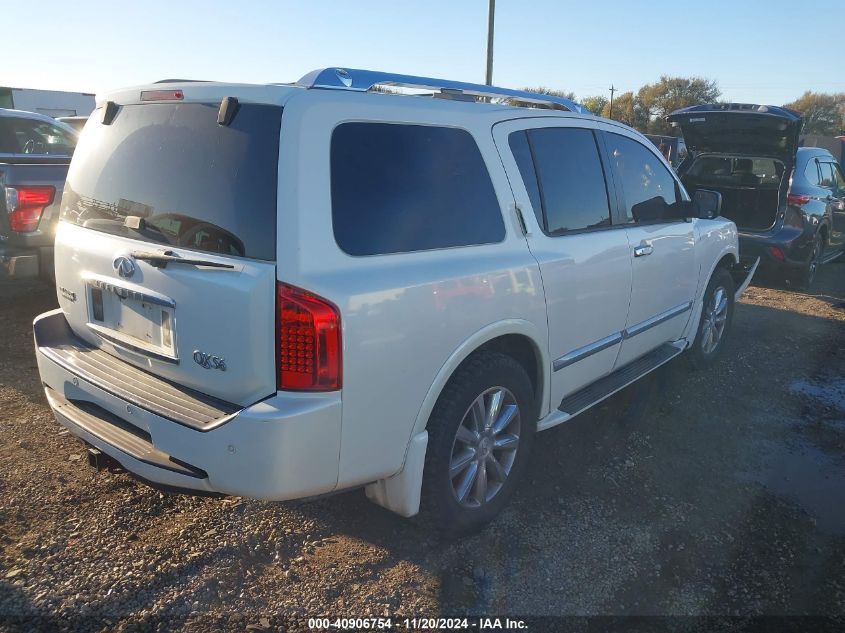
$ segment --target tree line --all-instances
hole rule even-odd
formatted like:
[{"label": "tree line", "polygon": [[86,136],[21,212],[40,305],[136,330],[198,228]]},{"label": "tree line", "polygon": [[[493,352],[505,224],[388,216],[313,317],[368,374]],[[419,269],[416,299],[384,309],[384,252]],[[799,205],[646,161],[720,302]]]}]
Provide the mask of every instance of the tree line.
[{"label": "tree line", "polygon": [[[542,87],[524,89],[528,91],[564,97],[581,103],[594,114],[622,122],[644,133],[667,135],[677,134],[664,117],[675,110],[697,104],[718,103],[722,94],[716,81],[698,77],[672,77],[663,75],[657,82],[644,85],[637,91],[624,92],[613,99],[612,110],[608,97],[597,95],[576,99],[574,93]],[[833,136],[845,134],[845,93],[832,94],[806,91],[802,96],[783,106],[801,112],[803,119],[803,133]]]}]

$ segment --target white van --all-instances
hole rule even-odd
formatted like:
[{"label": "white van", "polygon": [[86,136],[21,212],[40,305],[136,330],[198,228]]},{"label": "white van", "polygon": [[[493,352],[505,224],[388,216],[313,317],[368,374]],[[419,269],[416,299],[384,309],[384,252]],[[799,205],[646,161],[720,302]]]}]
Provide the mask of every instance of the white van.
[{"label": "white van", "polygon": [[[653,144],[627,126],[589,115],[567,99],[427,78],[333,68],[313,72],[292,86],[165,82],[102,96],[81,137],[68,174],[56,244],[56,283],[60,309],[39,316],[34,325],[39,368],[48,399],[63,426],[140,477],[160,486],[277,500],[300,498],[364,486],[370,499],[406,517],[424,508],[443,531],[463,533],[484,525],[504,506],[529,462],[533,435],[567,420],[687,350],[694,364],[705,365],[722,352],[735,300],[751,276],[738,268],[736,227],[718,215],[719,195],[701,190],[693,202]],[[416,88],[416,96],[371,90],[384,85]]]}]

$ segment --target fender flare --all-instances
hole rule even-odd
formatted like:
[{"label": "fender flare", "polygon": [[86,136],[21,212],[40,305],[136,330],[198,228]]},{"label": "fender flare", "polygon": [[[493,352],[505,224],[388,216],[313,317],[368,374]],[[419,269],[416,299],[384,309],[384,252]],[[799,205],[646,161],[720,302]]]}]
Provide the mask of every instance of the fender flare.
[{"label": "fender flare", "polygon": [[518,319],[506,319],[488,325],[469,336],[460,344],[444,363],[435,377],[421,405],[411,432],[412,436],[424,430],[439,396],[449,380],[461,363],[486,343],[496,338],[507,335],[523,335],[531,341],[540,360],[540,364],[538,368],[541,372],[538,388],[541,417],[548,407],[551,374],[548,370],[550,363],[546,335],[534,324],[526,320]]},{"label": "fender flare", "polygon": [[734,264],[739,262],[738,248],[735,246],[725,246],[713,260],[706,275],[701,276],[694,303],[692,316],[689,321],[686,336],[688,343],[688,347],[692,345],[696,334],[701,316],[703,296],[708,284],[720,262],[727,256],[731,256]]}]

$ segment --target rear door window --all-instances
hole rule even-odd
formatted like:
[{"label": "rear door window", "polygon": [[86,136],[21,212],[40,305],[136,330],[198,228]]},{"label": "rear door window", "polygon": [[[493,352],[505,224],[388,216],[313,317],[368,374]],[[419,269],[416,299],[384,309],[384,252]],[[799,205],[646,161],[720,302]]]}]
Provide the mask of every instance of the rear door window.
[{"label": "rear door window", "polygon": [[518,131],[510,134],[508,139],[510,148],[521,175],[538,223],[541,227],[546,227],[544,218],[538,180],[526,131]]},{"label": "rear door window", "polygon": [[[539,128],[528,131],[527,136],[533,158],[544,216],[541,224],[548,235],[556,235],[573,231],[605,227],[611,224],[608,195],[602,166],[593,132],[587,129],[573,128]],[[530,183],[531,177],[526,166],[519,166],[524,180]]]},{"label": "rear door window", "polygon": [[621,184],[625,203],[624,207],[627,222],[659,222],[679,218],[674,208],[679,199],[676,183],[670,172],[654,153],[637,141],[615,133],[605,133],[607,149],[611,162]]},{"label": "rear door window", "polygon": [[347,254],[361,256],[409,252],[501,242],[505,236],[504,221],[489,173],[476,142],[468,132],[462,129],[432,126],[363,122],[340,124],[333,132],[331,143],[331,187],[333,230],[337,244]]},{"label": "rear door window", "polygon": [[845,189],[845,177],[839,164],[835,163],[830,163],[832,174],[832,178],[834,189],[841,192]]},{"label": "rear door window", "polygon": [[154,104],[121,106],[111,125],[99,123],[99,111],[82,136],[70,168],[62,203],[62,219],[93,229],[163,245],[178,246],[200,251],[275,261],[279,133],[282,109],[278,106],[242,103],[229,127],[217,124],[218,104]]},{"label": "rear door window", "polygon": [[834,190],[838,190],[843,187],[843,183],[841,174],[837,168],[836,164],[829,162],[820,162],[819,165],[821,176],[821,181],[820,186]]},{"label": "rear door window", "polygon": [[815,186],[819,186],[820,182],[819,168],[818,163],[815,158],[808,161],[804,174],[807,181],[810,185]]}]

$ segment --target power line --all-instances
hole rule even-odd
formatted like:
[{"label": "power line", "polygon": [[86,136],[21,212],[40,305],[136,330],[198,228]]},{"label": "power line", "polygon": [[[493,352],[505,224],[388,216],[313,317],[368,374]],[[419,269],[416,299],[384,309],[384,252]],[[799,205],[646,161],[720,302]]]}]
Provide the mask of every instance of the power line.
[{"label": "power line", "polygon": [[617,89],[616,90],[614,86],[613,83],[609,89],[610,93],[609,113],[609,117],[607,118],[612,118],[612,113],[614,93]]}]

